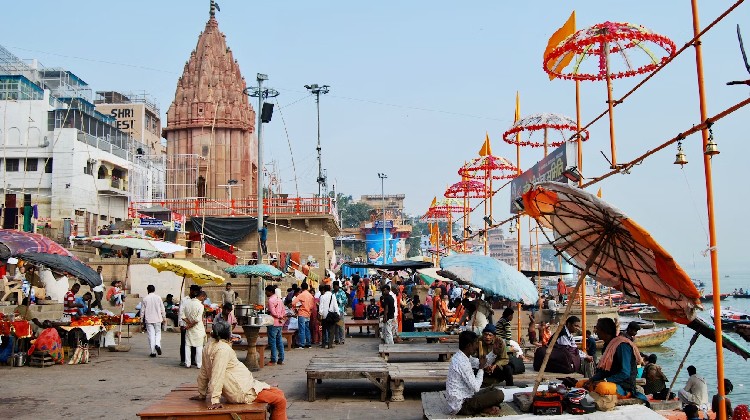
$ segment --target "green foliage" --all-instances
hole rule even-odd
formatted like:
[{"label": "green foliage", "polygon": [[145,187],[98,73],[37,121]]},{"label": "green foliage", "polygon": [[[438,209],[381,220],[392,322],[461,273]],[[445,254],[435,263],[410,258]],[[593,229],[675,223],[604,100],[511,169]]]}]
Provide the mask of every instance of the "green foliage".
[{"label": "green foliage", "polygon": [[[370,220],[370,212],[373,208],[366,203],[358,202],[354,202],[353,196],[338,193],[336,199],[339,212],[342,217],[342,228],[352,228],[359,227],[361,223]],[[330,193],[331,198],[334,193]]]}]

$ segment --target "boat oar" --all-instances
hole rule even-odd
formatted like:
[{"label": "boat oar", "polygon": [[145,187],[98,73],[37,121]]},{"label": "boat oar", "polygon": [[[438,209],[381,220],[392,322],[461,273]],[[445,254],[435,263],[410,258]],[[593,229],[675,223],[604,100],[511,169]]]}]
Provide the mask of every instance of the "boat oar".
[{"label": "boat oar", "polygon": [[690,352],[692,347],[696,342],[700,334],[699,332],[695,332],[693,336],[690,341],[689,346],[681,362],[676,371],[673,379],[669,387],[668,391],[666,395],[668,398],[679,374]]}]

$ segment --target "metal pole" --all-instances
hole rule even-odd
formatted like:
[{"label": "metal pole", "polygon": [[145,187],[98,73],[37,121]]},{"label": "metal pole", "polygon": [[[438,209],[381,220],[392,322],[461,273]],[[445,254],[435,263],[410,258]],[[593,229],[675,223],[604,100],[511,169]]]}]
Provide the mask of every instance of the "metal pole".
[{"label": "metal pole", "polygon": [[319,188],[318,197],[322,197],[322,183],[320,182],[320,178],[322,178],[322,159],[320,135],[320,91],[315,91],[316,97],[317,119],[317,148],[316,148],[318,155],[319,171]]},{"label": "metal pole", "polygon": [[611,151],[611,169],[617,169],[616,156],[615,136],[614,121],[614,116],[613,112],[614,106],[613,92],[609,62],[609,42],[604,42],[603,51],[605,63],[606,82],[607,86],[608,106],[609,128]]},{"label": "metal pole", "polygon": [[263,125],[261,117],[264,99],[262,88],[262,81],[267,80],[267,76],[259,73],[257,74],[258,90],[258,108],[256,112],[258,120],[257,124],[258,140],[258,155],[257,178],[257,230],[259,235],[257,252],[258,254],[257,264],[262,263],[263,258],[262,247],[260,239],[260,233],[263,228],[263,198],[263,156],[262,137]]},{"label": "metal pole", "polygon": [[383,250],[382,248],[383,256],[383,264],[387,264],[387,253],[386,230],[386,207],[384,193],[384,181],[387,177],[387,175],[383,173],[378,173],[378,176],[381,180],[381,189],[382,211],[382,219],[383,227],[382,225],[383,235]]},{"label": "metal pole", "polygon": [[[716,360],[718,391],[719,419],[727,419],[725,402],[723,344],[721,318],[720,283],[715,220],[711,155],[703,155],[705,179],[709,233],[709,246],[711,263],[715,332]],[[705,93],[701,41],[698,37],[700,29],[697,0],[691,0],[693,30],[696,40],[694,44],[696,57],[696,64],[701,121],[706,122],[708,115]],[[702,150],[706,150],[709,139],[708,128],[703,128],[702,133]]]}]

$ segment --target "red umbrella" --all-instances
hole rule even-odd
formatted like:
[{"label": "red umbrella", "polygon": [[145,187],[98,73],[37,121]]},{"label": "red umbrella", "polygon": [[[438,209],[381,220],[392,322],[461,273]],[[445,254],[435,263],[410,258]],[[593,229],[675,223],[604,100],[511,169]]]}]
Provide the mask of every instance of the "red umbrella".
[{"label": "red umbrella", "polygon": [[78,260],[75,256],[62,246],[49,238],[40,234],[23,232],[15,230],[5,229],[0,229],[0,259],[5,260],[12,256],[27,252],[34,252],[50,254],[55,254],[72,257],[73,259]]}]

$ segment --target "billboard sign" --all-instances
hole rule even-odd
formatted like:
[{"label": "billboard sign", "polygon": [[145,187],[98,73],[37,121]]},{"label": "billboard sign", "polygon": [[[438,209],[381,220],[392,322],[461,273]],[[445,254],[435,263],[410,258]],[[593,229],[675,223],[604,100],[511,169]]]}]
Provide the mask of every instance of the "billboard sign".
[{"label": "billboard sign", "polygon": [[562,174],[568,167],[576,164],[577,149],[575,143],[567,143],[549,152],[550,153],[531,168],[512,180],[510,187],[510,211],[515,214],[519,212],[519,208],[515,205],[515,200],[520,197],[529,190],[532,184],[544,181],[551,181],[567,183],[568,179]]}]

